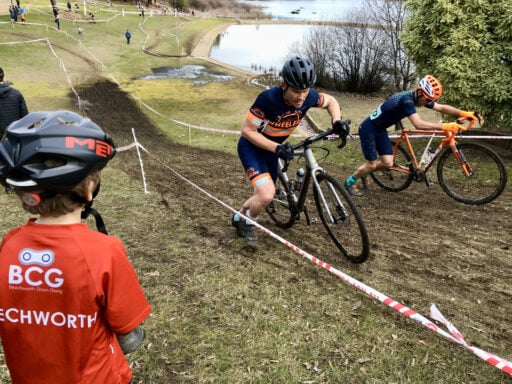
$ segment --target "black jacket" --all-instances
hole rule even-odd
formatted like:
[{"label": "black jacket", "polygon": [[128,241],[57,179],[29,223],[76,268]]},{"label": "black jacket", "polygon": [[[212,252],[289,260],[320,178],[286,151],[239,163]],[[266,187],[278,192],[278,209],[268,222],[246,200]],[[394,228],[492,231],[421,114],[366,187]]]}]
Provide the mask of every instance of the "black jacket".
[{"label": "black jacket", "polygon": [[8,125],[14,121],[18,120],[28,114],[27,106],[24,98],[20,91],[11,87],[8,83],[0,82],[0,135],[4,135],[3,134]]}]

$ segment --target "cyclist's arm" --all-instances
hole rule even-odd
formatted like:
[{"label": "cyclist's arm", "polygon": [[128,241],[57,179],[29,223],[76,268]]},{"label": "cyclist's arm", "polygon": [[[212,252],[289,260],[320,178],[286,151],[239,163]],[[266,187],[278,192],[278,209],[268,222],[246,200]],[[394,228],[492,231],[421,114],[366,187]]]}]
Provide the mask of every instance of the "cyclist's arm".
[{"label": "cyclist's arm", "polygon": [[241,132],[241,136],[248,140],[253,144],[261,148],[271,152],[275,152],[278,145],[277,143],[265,137],[265,136],[258,132],[258,126],[253,123],[246,117],[242,124]]},{"label": "cyclist's arm", "polygon": [[446,104],[440,104],[436,102],[432,108],[433,109],[443,114],[453,115],[458,117],[460,114],[461,110]]},{"label": "cyclist's arm", "polygon": [[324,94],[325,101],[324,103],[324,107],[327,111],[331,117],[332,121],[333,122],[339,120],[341,120],[341,115],[340,106],[336,98],[327,94]]},{"label": "cyclist's arm", "polygon": [[415,128],[415,129],[422,130],[442,129],[442,127],[441,123],[434,123],[426,121],[425,121],[420,118],[418,113],[415,113],[410,115],[409,114],[408,118],[411,122]]}]

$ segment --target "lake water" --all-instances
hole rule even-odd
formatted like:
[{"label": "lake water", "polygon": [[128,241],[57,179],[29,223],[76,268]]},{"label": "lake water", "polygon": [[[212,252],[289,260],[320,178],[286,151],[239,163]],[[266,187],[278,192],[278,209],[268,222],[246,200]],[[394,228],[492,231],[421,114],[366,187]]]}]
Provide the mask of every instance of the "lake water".
[{"label": "lake water", "polygon": [[252,25],[234,25],[227,28],[217,39],[210,51],[210,58],[232,65],[250,72],[261,73],[272,71],[276,69],[280,70],[286,57],[290,55],[290,50],[297,44],[301,42],[304,37],[308,32],[310,27],[303,25],[288,25],[268,24]]},{"label": "lake water", "polygon": [[294,0],[239,0],[240,3],[245,3],[262,7],[264,12],[269,15],[275,20],[296,20],[303,21],[336,20],[345,20],[348,13],[361,4],[362,0],[304,0],[300,1]]},{"label": "lake water", "polygon": [[304,39],[309,33],[311,26],[307,25],[307,21],[342,21],[347,19],[347,15],[361,6],[362,1],[346,0],[304,0],[300,1],[290,0],[238,0],[243,3],[262,6],[267,14],[272,15],[273,20],[288,20],[305,21],[303,25],[291,24],[268,24],[234,25],[227,28],[224,33],[220,34],[211,49],[210,57],[215,60],[235,66],[242,69],[256,73],[263,73],[273,69],[280,70],[285,59],[290,55],[290,51],[298,44],[302,43]]}]

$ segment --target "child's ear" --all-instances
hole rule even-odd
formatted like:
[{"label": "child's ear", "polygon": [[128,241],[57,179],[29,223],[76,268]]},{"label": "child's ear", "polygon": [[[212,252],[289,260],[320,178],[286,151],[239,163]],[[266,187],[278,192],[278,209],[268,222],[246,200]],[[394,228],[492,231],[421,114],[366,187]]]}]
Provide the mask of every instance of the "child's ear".
[{"label": "child's ear", "polygon": [[88,202],[92,201],[93,199],[93,193],[96,186],[94,181],[93,180],[89,180],[86,185],[85,197]]}]

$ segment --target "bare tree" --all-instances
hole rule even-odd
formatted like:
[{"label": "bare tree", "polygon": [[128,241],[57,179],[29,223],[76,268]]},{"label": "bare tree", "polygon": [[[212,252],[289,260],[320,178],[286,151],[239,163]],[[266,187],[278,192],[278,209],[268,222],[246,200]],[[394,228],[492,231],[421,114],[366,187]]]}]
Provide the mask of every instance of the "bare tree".
[{"label": "bare tree", "polygon": [[330,27],[315,27],[310,29],[309,33],[304,38],[303,44],[293,48],[298,54],[307,57],[311,60],[315,67],[317,75],[317,85],[326,88],[332,87],[332,78],[329,74],[330,65],[329,62],[332,49],[334,48],[330,40],[332,36],[332,32]]},{"label": "bare tree", "polygon": [[411,61],[407,57],[405,50],[400,38],[406,16],[405,0],[365,0],[365,4],[369,15],[369,21],[382,31],[387,38],[382,42],[386,44],[386,60],[388,63],[388,71],[395,89],[398,91],[409,89],[410,85],[415,79],[414,67]]},{"label": "bare tree", "polygon": [[380,90],[383,86],[384,68],[384,55],[381,42],[383,35],[381,31],[368,25],[363,10],[350,13],[348,22],[335,22],[330,26],[320,26],[312,28],[310,33],[306,38],[299,52],[309,57],[315,65],[318,76],[318,85],[333,89],[342,91],[368,93]]},{"label": "bare tree", "polygon": [[383,75],[384,65],[383,61],[384,53],[382,49],[381,38],[381,34],[379,30],[371,28],[366,21],[366,17],[363,11],[352,12],[349,16],[349,21],[353,26],[335,28],[332,40],[338,44],[337,48],[331,51],[331,63],[336,82],[346,91],[367,93],[380,90],[383,84]]}]

